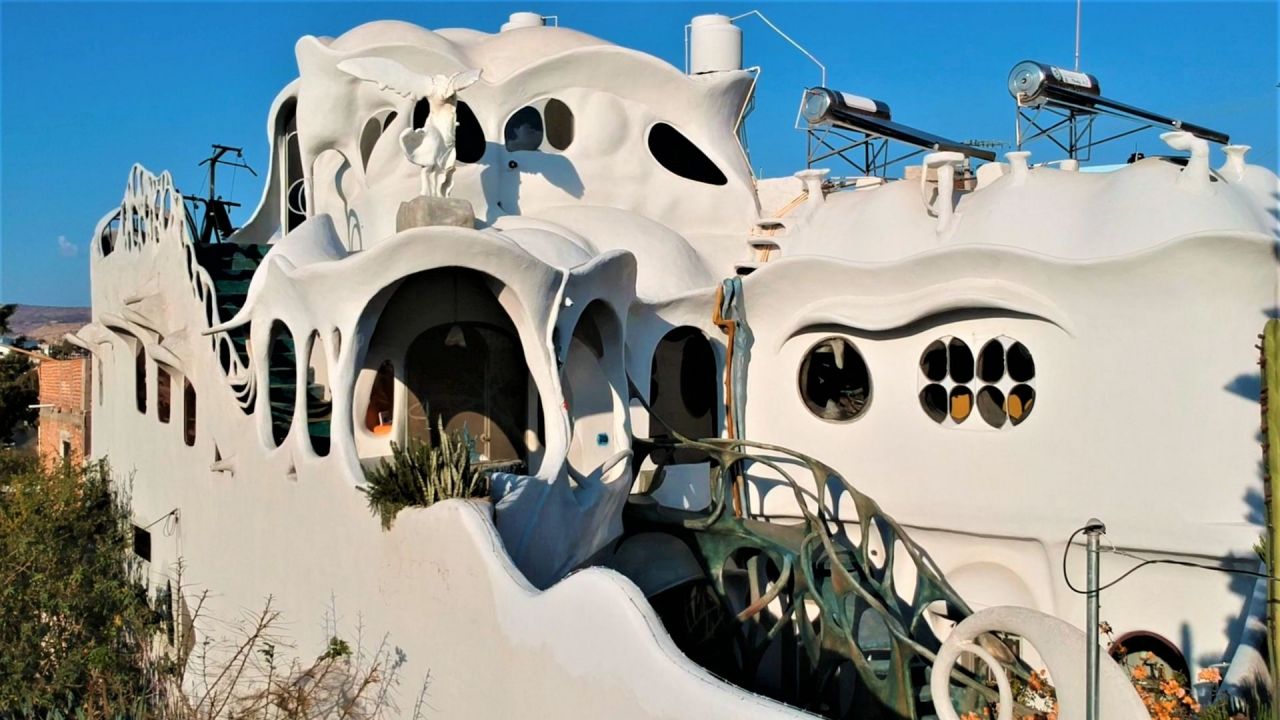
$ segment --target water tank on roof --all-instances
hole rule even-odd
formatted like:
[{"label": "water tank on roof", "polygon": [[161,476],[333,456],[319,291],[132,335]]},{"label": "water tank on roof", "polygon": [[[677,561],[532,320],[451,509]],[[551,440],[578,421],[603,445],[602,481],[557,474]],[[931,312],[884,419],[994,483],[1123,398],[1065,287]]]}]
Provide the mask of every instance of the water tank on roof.
[{"label": "water tank on roof", "polygon": [[515,12],[510,15],[508,21],[500,27],[503,32],[514,29],[532,27],[541,27],[545,24],[543,18],[539,13],[531,12]]},{"label": "water tank on roof", "polygon": [[697,16],[692,19],[690,29],[690,74],[738,70],[742,70],[742,36],[741,29],[734,25],[728,16],[715,14]]}]

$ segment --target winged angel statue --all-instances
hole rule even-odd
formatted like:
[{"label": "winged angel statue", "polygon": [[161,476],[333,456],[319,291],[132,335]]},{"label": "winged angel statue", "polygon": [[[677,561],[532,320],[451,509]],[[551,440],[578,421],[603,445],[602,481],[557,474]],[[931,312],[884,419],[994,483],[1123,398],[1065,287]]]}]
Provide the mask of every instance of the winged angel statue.
[{"label": "winged angel statue", "polygon": [[419,74],[392,59],[377,57],[358,57],[341,61],[336,67],[359,79],[377,84],[379,90],[388,90],[414,101],[427,98],[430,111],[425,125],[422,129],[406,128],[398,137],[408,160],[421,168],[421,196],[447,197],[451,189],[456,157],[457,93],[475,83],[482,72],[478,69],[461,71],[450,76]]}]

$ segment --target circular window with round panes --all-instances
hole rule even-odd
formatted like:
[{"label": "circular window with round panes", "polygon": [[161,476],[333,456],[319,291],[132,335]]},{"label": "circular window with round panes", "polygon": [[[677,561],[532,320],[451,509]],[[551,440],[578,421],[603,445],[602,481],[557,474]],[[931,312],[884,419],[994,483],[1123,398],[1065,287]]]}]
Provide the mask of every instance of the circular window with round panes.
[{"label": "circular window with round panes", "polygon": [[[927,346],[920,358],[919,402],[926,416],[942,425],[974,427],[1006,428],[1019,425],[1029,417],[1035,405],[1035,364],[1030,352],[1022,343],[1006,336],[1000,336],[982,343],[975,354],[970,345],[960,338],[949,336],[934,341]],[[980,422],[970,419],[975,415],[980,418]]]}]

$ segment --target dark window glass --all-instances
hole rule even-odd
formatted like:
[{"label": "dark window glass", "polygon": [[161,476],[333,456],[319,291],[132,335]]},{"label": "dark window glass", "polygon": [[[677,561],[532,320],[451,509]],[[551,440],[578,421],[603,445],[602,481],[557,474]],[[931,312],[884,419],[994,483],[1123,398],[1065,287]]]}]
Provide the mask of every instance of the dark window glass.
[{"label": "dark window glass", "polygon": [[289,328],[282,322],[276,321],[272,327],[269,344],[268,359],[268,396],[273,440],[277,446],[284,442],[290,430],[294,413],[297,383],[295,343]]},{"label": "dark window glass", "polygon": [[978,394],[977,406],[981,415],[986,422],[993,427],[999,428],[1005,424],[1007,417],[1005,406],[1005,398],[1003,394],[997,387],[988,385],[983,387]]},{"label": "dark window glass", "polygon": [[167,423],[170,421],[171,399],[171,376],[165,369],[158,364],[157,367],[157,415],[160,422]]},{"label": "dark window glass", "polygon": [[950,370],[950,375],[952,380],[959,383],[967,383],[973,380],[975,363],[972,352],[964,341],[954,338],[949,341],[948,347]]},{"label": "dark window glass", "polygon": [[1004,348],[999,339],[993,339],[985,344],[979,353],[977,364],[978,377],[984,382],[991,383],[999,382],[1003,378],[1005,371],[1005,353]]},{"label": "dark window glass", "polygon": [[869,402],[871,387],[868,369],[862,357],[853,345],[843,338],[831,337],[821,341],[811,348],[802,362],[799,377],[799,389],[805,404],[812,413],[823,419],[841,422],[852,420],[863,413]]},{"label": "dark window glass", "polygon": [[941,384],[928,384],[919,394],[920,403],[926,415],[936,422],[941,423],[948,415],[947,401],[948,397],[946,389]]},{"label": "dark window glass", "polygon": [[394,368],[390,360],[385,360],[380,365],[375,375],[371,388],[365,415],[365,427],[375,435],[389,435],[392,429],[393,416],[394,382],[395,377]]},{"label": "dark window glass", "polygon": [[147,406],[146,367],[146,355],[139,342],[135,355],[135,378],[136,404],[138,411],[145,414]]},{"label": "dark window glass", "polygon": [[133,551],[136,556],[145,561],[150,561],[151,557],[151,535],[149,531],[134,524],[133,529]]},{"label": "dark window glass", "polygon": [[921,358],[921,369],[926,378],[935,382],[942,381],[947,375],[947,359],[946,346],[940,341],[933,341],[926,349]]},{"label": "dark window glass", "polygon": [[197,401],[195,389],[189,380],[184,379],[184,395],[183,402],[184,424],[184,443],[189,446],[194,446],[196,438],[196,405]]},{"label": "dark window glass", "polygon": [[657,123],[650,129],[648,137],[648,147],[655,160],[669,171],[679,176],[698,182],[714,185],[726,185],[727,179],[717,166],[695,145],[676,129],[666,123]]},{"label": "dark window glass", "polygon": [[[696,329],[685,327],[673,330],[663,337],[656,348],[652,363],[650,386],[650,435],[656,438],[671,438],[673,431],[691,439],[702,439],[716,436],[717,367],[714,352],[706,336]],[[705,452],[681,450],[669,458],[654,454],[655,461],[665,464],[696,463],[706,460]]]},{"label": "dark window glass", "polygon": [[457,162],[472,163],[478,162],[484,157],[486,141],[483,130],[477,118],[466,102],[458,101],[457,106],[456,156]]},{"label": "dark window glass", "polygon": [[1033,358],[1026,347],[1021,342],[1016,342],[1008,348],[1008,371],[1011,378],[1018,382],[1028,382],[1035,376],[1035,366]]},{"label": "dark window glass", "polygon": [[533,151],[538,149],[542,143],[544,132],[542,116],[536,108],[526,106],[514,113],[507,122],[504,131],[504,138],[505,146],[508,151]]},{"label": "dark window glass", "polygon": [[574,136],[574,115],[567,105],[562,101],[553,98],[548,100],[544,108],[547,141],[553,148],[563,151],[571,144]]},{"label": "dark window glass", "polygon": [[415,103],[412,116],[412,128],[416,129],[420,129],[424,127],[430,114],[430,107],[429,102],[426,98],[422,98]]}]

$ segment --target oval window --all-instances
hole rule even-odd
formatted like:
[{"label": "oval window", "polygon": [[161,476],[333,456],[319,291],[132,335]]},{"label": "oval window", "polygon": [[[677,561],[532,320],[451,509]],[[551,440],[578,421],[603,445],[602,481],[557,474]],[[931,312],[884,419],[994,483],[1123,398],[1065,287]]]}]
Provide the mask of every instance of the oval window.
[{"label": "oval window", "polygon": [[546,138],[549,145],[557,150],[565,150],[572,143],[574,135],[574,115],[567,105],[563,101],[553,98],[548,100],[544,108],[546,132]]},{"label": "oval window", "polygon": [[527,106],[515,112],[507,121],[504,131],[504,140],[506,151],[536,151],[542,143],[544,135],[543,118],[536,108]]},{"label": "oval window", "polygon": [[472,163],[479,162],[484,156],[486,142],[483,129],[474,113],[465,102],[459,101],[457,105],[456,156],[457,162]]},{"label": "oval window", "polygon": [[851,343],[840,337],[831,337],[819,341],[806,354],[800,368],[799,379],[799,390],[806,406],[814,415],[826,420],[841,422],[853,420],[862,414],[869,403],[871,388],[869,371],[861,355]]},{"label": "oval window", "polygon": [[268,352],[268,400],[272,437],[276,446],[281,445],[288,436],[294,415],[297,390],[295,343],[290,329],[282,321],[274,321],[271,329]]},{"label": "oval window", "polygon": [[648,136],[648,146],[652,155],[659,164],[672,173],[693,181],[714,185],[726,185],[727,179],[718,167],[691,141],[673,127],[665,123],[656,123],[650,130]]}]

